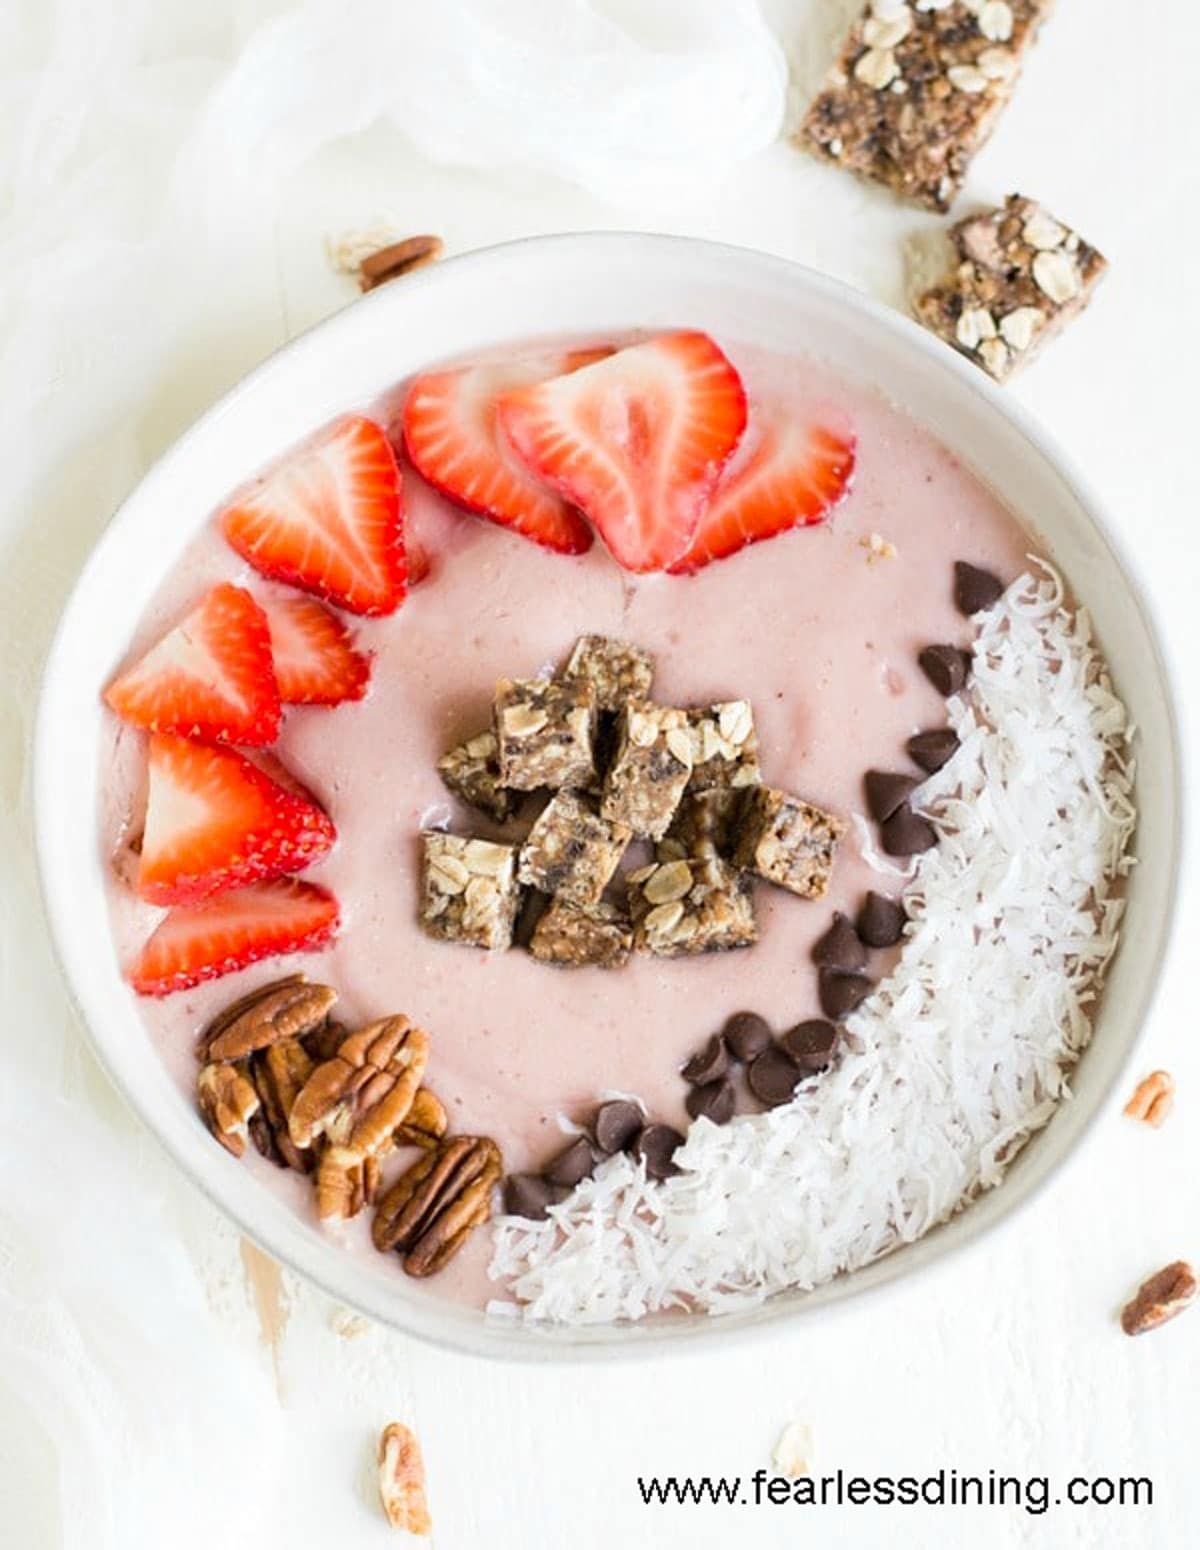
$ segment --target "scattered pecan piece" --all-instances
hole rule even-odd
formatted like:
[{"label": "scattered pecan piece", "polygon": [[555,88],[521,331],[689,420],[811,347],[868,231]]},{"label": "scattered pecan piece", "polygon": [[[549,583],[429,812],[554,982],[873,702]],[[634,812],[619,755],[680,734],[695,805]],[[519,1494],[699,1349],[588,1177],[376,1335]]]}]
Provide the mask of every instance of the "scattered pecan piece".
[{"label": "scattered pecan piece", "polygon": [[416,1094],[406,1119],[395,1131],[396,1145],[417,1145],[426,1150],[431,1149],[444,1137],[448,1128],[448,1116],[443,1105],[433,1092],[426,1088],[421,1088]]},{"label": "scattered pecan piece", "polygon": [[1176,1261],[1160,1270],[1143,1282],[1132,1299],[1121,1311],[1121,1327],[1127,1335],[1137,1335],[1153,1329],[1176,1316],[1193,1302],[1197,1294],[1197,1278],[1192,1266],[1184,1261]]},{"label": "scattered pecan piece", "polygon": [[336,999],[336,992],[328,986],[309,984],[302,975],[295,975],[260,988],[229,1006],[204,1029],[198,1047],[201,1060],[216,1061],[239,1060],[282,1039],[302,1037],[323,1023]]},{"label": "scattered pecan piece", "polygon": [[1174,1100],[1175,1084],[1170,1074],[1162,1070],[1156,1070],[1142,1080],[1125,1106],[1123,1112],[1130,1117],[1148,1124],[1154,1128],[1160,1128],[1171,1112]]},{"label": "scattered pecan piece", "polygon": [[297,1097],[289,1119],[289,1132],[296,1147],[309,1147],[322,1135],[333,1145],[350,1150],[360,1159],[378,1152],[390,1141],[397,1126],[407,1118],[430,1055],[428,1036],[401,1015],[378,1020],[345,1039],[334,1059],[318,1064]]},{"label": "scattered pecan piece", "polygon": [[380,1159],[373,1155],[361,1157],[343,1147],[329,1146],[322,1152],[317,1168],[316,1186],[318,1214],[322,1221],[352,1218],[374,1201],[380,1181]]},{"label": "scattered pecan piece", "polygon": [[243,1071],[234,1065],[213,1063],[202,1066],[197,1081],[198,1104],[205,1121],[212,1134],[234,1157],[241,1158],[245,1152],[249,1125],[259,1111],[260,1099],[255,1087]]},{"label": "scattered pecan piece", "polygon": [[384,1428],[378,1443],[379,1492],[384,1511],[391,1526],[418,1535],[428,1535],[433,1527],[425,1495],[425,1470],[419,1445],[413,1432],[402,1424],[393,1422]]},{"label": "scattered pecan piece", "polygon": [[444,250],[444,242],[439,236],[425,234],[414,236],[388,245],[363,259],[359,268],[360,290],[367,292],[386,282],[437,260]]},{"label": "scattered pecan piece", "polygon": [[502,1159],[497,1145],[488,1138],[461,1136],[442,1141],[402,1175],[381,1199],[372,1227],[372,1239],[381,1253],[394,1249],[402,1254],[406,1273],[419,1277],[430,1276],[442,1268],[462,1246],[472,1231],[491,1217],[491,1193],[502,1175]]},{"label": "scattered pecan piece", "polygon": [[313,1071],[315,1062],[299,1039],[282,1039],[254,1057],[251,1068],[254,1082],[262,1102],[262,1111],[251,1126],[251,1134],[260,1152],[271,1161],[304,1173],[311,1172],[316,1162],[312,1150],[298,1148],[292,1140],[287,1126],[297,1097]]}]

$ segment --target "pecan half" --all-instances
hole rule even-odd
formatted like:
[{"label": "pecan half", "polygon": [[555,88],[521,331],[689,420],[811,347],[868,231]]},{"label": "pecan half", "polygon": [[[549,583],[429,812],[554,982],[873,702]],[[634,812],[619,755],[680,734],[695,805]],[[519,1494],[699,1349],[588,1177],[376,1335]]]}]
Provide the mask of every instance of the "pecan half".
[{"label": "pecan half", "polygon": [[259,1151],[272,1162],[306,1173],[311,1172],[317,1159],[311,1150],[298,1148],[292,1140],[288,1128],[289,1119],[297,1097],[314,1069],[314,1061],[298,1039],[283,1039],[253,1057],[251,1065],[252,1077],[262,1102],[262,1111],[251,1125],[250,1133]]},{"label": "pecan half", "polygon": [[1125,1115],[1143,1122],[1154,1128],[1160,1128],[1169,1115],[1173,1106],[1175,1084],[1170,1074],[1162,1070],[1157,1070],[1151,1073],[1140,1082],[1124,1108]]},{"label": "pecan half", "polygon": [[379,1490],[382,1505],[390,1526],[418,1535],[428,1535],[433,1527],[426,1500],[424,1464],[417,1439],[411,1430],[402,1424],[393,1422],[385,1427],[380,1437],[377,1450]]},{"label": "pecan half", "polygon": [[437,1273],[462,1246],[472,1231],[491,1217],[491,1193],[502,1175],[502,1159],[497,1145],[488,1138],[461,1136],[442,1141],[402,1175],[380,1201],[372,1227],[373,1242],[382,1253],[394,1249],[402,1254],[406,1273],[420,1278]]},{"label": "pecan half", "polygon": [[1121,1313],[1121,1327],[1127,1335],[1137,1335],[1153,1329],[1179,1314],[1195,1300],[1198,1290],[1196,1273],[1186,1261],[1175,1261],[1158,1271],[1143,1283]]},{"label": "pecan half", "polygon": [[423,1087],[415,1094],[412,1106],[405,1120],[395,1131],[395,1141],[398,1146],[415,1145],[427,1150],[432,1149],[444,1136],[448,1128],[448,1117],[444,1106],[432,1091]]},{"label": "pecan half", "polygon": [[198,1049],[201,1060],[224,1061],[239,1060],[282,1039],[301,1037],[315,1029],[324,1021],[336,999],[336,992],[328,986],[309,984],[302,975],[295,975],[260,988],[229,1006],[206,1027],[200,1037]]},{"label": "pecan half", "polygon": [[375,1156],[362,1157],[342,1147],[330,1146],[323,1149],[317,1168],[316,1186],[318,1213],[320,1220],[348,1219],[357,1215],[365,1206],[373,1203],[380,1180],[380,1160]]},{"label": "pecan half", "polygon": [[260,1106],[259,1094],[245,1073],[234,1065],[213,1063],[201,1067],[197,1080],[198,1103],[204,1120],[214,1137],[235,1157],[241,1158],[245,1152],[249,1125],[258,1113]]},{"label": "pecan half", "polygon": [[366,292],[390,280],[437,260],[443,252],[444,242],[439,236],[422,234],[392,243],[364,258],[360,265],[360,289]]},{"label": "pecan half", "polygon": [[401,1015],[380,1020],[345,1038],[335,1058],[317,1065],[295,1100],[289,1120],[289,1132],[295,1145],[305,1149],[321,1136],[361,1158],[377,1153],[392,1137],[397,1126],[407,1118],[429,1057],[429,1037]]}]

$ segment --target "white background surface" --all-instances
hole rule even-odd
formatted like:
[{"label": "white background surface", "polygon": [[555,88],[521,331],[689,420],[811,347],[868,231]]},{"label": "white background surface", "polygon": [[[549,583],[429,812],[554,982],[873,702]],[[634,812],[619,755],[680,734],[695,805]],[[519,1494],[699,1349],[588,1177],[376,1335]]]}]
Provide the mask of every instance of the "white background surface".
[{"label": "white background surface", "polygon": [[[24,762],[40,659],[69,586],[108,513],[158,451],[262,355],[356,294],[327,264],[322,238],[388,213],[404,231],[440,231],[451,253],[531,232],[619,226],[711,236],[792,256],[900,304],[903,238],[937,222],[815,164],[784,142],[689,188],[606,199],[527,167],[482,173],[434,165],[393,128],[377,124],[327,146],[249,201],[160,226],[173,152],[212,81],[244,39],[245,21],[215,35],[164,20],[121,63],[154,85],[108,105],[111,136],[54,164],[55,136],[69,143],[72,83],[109,68],[105,25],[84,26],[88,8],[31,6],[15,92],[0,99],[0,137],[29,110],[38,63],[54,59],[36,162],[3,168],[0,238],[0,582],[3,934],[6,1177],[0,1178],[0,1280],[36,1287],[0,1340],[0,1542],[16,1546],[184,1544],[198,1494],[223,1524],[222,1546],[393,1543],[372,1499],[370,1456],[378,1426],[395,1417],[416,1427],[425,1448],[438,1547],[824,1545],[1181,1547],[1200,1538],[1200,1312],[1134,1343],[1117,1332],[1114,1313],[1141,1277],[1172,1257],[1199,1258],[1196,1122],[1200,1093],[1192,947],[1200,921],[1191,887],[1140,1067],[1167,1066],[1180,1084],[1176,1116],[1157,1134],[1110,1113],[1075,1166],[1011,1228],[930,1276],[757,1345],[607,1368],[508,1369],[444,1355],[377,1329],[346,1339],[327,1300],[285,1275],[276,1292],[229,1227],[171,1171],[96,1072],[72,1022],[36,913]],[[1114,265],[1091,311],[1014,389],[1093,475],[1139,563],[1179,673],[1185,717],[1194,725],[1190,671],[1198,646],[1194,361],[1200,346],[1193,74],[1200,20],[1185,0],[1158,5],[1154,30],[1121,25],[1107,6],[1062,0],[998,133],[973,170],[967,196],[1032,193],[1094,240]],[[812,1425],[818,1471],[1034,1474],[1151,1475],[1154,1508],[996,1510],[642,1507],[638,1474],[753,1472],[793,1417]],[[794,62],[796,103],[808,96],[844,5],[774,1],[764,9]],[[55,1394],[41,1356],[52,1323],[68,1380]],[[24,1220],[20,1261],[3,1229]],[[148,251],[160,284],[143,288]]]}]

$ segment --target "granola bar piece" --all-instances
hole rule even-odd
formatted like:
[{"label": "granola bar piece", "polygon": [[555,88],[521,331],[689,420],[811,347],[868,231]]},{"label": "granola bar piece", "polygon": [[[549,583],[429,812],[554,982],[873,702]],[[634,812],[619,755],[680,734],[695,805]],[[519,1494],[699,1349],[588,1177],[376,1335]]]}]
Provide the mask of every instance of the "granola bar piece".
[{"label": "granola bar piece", "polygon": [[584,787],[595,778],[596,692],[590,681],[583,679],[519,680],[501,679],[496,687],[494,714],[500,785],[520,792],[539,788]]},{"label": "granola bar piece", "polygon": [[636,836],[661,839],[670,824],[692,771],[693,743],[686,711],[640,699],[628,700],[619,714],[617,749],[604,781],[600,813],[607,819],[627,825]]},{"label": "granola bar piece", "polygon": [[504,949],[511,945],[519,898],[516,847],[434,831],[423,832],[423,867],[421,923],[427,933],[436,938],[489,949]]},{"label": "granola bar piece", "polygon": [[958,255],[957,267],[915,301],[914,314],[926,327],[1002,381],[1033,358],[1041,347],[1086,307],[1108,264],[1102,255],[1035,201],[1014,193],[1002,206],[959,221],[949,233]]},{"label": "granola bar piece", "polygon": [[709,857],[656,862],[629,875],[630,904],[636,950],[665,958],[734,949],[752,945],[758,937],[749,879],[713,855]]},{"label": "granola bar piece", "polygon": [[584,678],[594,685],[598,710],[602,712],[616,712],[628,699],[647,697],[654,674],[654,661],[648,652],[632,644],[613,638],[597,635],[584,635],[579,638],[573,649],[565,671],[565,676]]},{"label": "granola bar piece", "polygon": [[747,700],[735,700],[689,709],[688,718],[693,738],[693,768],[689,783],[689,790],[701,791],[716,787],[742,788],[760,782],[757,739],[752,706]]},{"label": "granola bar piece", "polygon": [[610,904],[602,902],[589,908],[581,908],[560,898],[554,899],[542,915],[534,931],[529,948],[531,955],[540,962],[563,967],[581,967],[618,968],[626,963],[634,944],[631,924]]},{"label": "granola bar piece", "polygon": [[845,826],[841,820],[791,794],[765,785],[750,789],[745,796],[741,830],[734,856],[734,865],[748,869],[803,898],[818,899],[826,894],[838,842]]},{"label": "granola bar piece", "polygon": [[601,817],[589,802],[573,791],[558,791],[536,820],[519,854],[518,882],[583,907],[596,904],[613,875],[632,835],[628,825]]},{"label": "granola bar piece", "polygon": [[702,791],[686,791],[666,836],[656,846],[656,855],[659,860],[684,859],[714,855],[730,859],[735,849],[744,801],[743,792],[737,788],[714,786]]},{"label": "granola bar piece", "polygon": [[515,794],[500,785],[495,731],[487,730],[450,749],[439,759],[437,768],[443,782],[449,790],[467,804],[485,813],[497,823],[504,823],[511,817],[517,803]]},{"label": "granola bar piece", "polygon": [[972,158],[986,141],[1013,90],[1022,63],[1053,0],[915,0],[872,0],[850,31],[839,58],[806,116],[798,138],[807,148],[928,208],[947,211],[960,187]]}]

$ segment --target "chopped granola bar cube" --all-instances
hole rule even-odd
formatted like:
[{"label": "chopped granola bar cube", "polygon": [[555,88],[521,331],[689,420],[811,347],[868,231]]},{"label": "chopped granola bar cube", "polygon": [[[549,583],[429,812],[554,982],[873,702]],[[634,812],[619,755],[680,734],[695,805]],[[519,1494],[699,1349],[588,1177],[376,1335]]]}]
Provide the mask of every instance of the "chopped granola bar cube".
[{"label": "chopped granola bar cube", "polygon": [[571,790],[558,791],[536,820],[519,854],[518,882],[580,906],[595,905],[613,875],[632,836],[627,825],[601,817],[589,802]]},{"label": "chopped granola bar cube", "polygon": [[949,232],[959,260],[955,269],[915,300],[914,314],[925,326],[1002,382],[1029,361],[1087,305],[1108,264],[1101,254],[1035,201],[1019,195],[1010,195],[1002,206],[959,221]]},{"label": "chopped granola bar cube", "polygon": [[629,890],[635,949],[658,956],[671,957],[734,949],[752,945],[758,937],[749,879],[714,856],[656,862],[629,875]]},{"label": "chopped granola bar cube", "polygon": [[489,949],[504,949],[511,945],[519,898],[516,847],[429,830],[422,834],[423,852],[422,926],[428,934],[441,939]]},{"label": "chopped granola bar cube", "polygon": [[914,7],[891,0],[872,0],[851,28],[840,55],[805,118],[798,137],[803,145],[851,172],[877,182],[928,208],[949,209],[972,159],[992,131],[1013,90],[1023,61],[1053,0],[925,0]]},{"label": "chopped granola bar cube", "polygon": [[658,860],[683,859],[715,855],[730,859],[736,847],[744,798],[743,791],[730,787],[714,786],[702,791],[686,790],[667,834],[656,846]]},{"label": "chopped granola bar cube", "polygon": [[688,788],[697,792],[716,787],[741,788],[758,783],[760,779],[757,738],[752,707],[745,699],[691,708],[687,714],[693,738],[693,769]]},{"label": "chopped granola bar cube", "polygon": [[449,750],[438,761],[437,769],[445,786],[463,801],[483,812],[498,823],[504,823],[510,818],[517,804],[514,794],[500,785],[496,738],[493,730],[486,730]]},{"label": "chopped granola bar cube", "polygon": [[791,794],[765,786],[755,787],[745,793],[740,833],[733,860],[735,865],[752,871],[804,898],[822,898],[827,890],[837,845],[844,828],[843,821]]},{"label": "chopped granola bar cube", "polygon": [[523,680],[502,679],[496,686],[494,713],[500,785],[520,792],[540,788],[585,787],[595,778],[596,692],[591,682],[583,679]]},{"label": "chopped granola bar cube", "polygon": [[598,709],[603,712],[616,712],[627,699],[643,698],[648,694],[654,673],[654,661],[648,652],[632,644],[613,638],[597,635],[584,635],[579,638],[573,649],[564,676],[585,678],[593,683]]},{"label": "chopped granola bar cube", "polygon": [[606,901],[585,909],[559,898],[553,900],[541,917],[531,939],[529,951],[540,962],[563,967],[583,967],[616,968],[624,965],[632,949],[633,935],[631,924]]},{"label": "chopped granola bar cube", "polygon": [[617,748],[603,785],[601,814],[609,820],[625,824],[639,837],[662,839],[672,819],[692,771],[692,739],[686,711],[638,699],[627,701],[619,715]]}]

